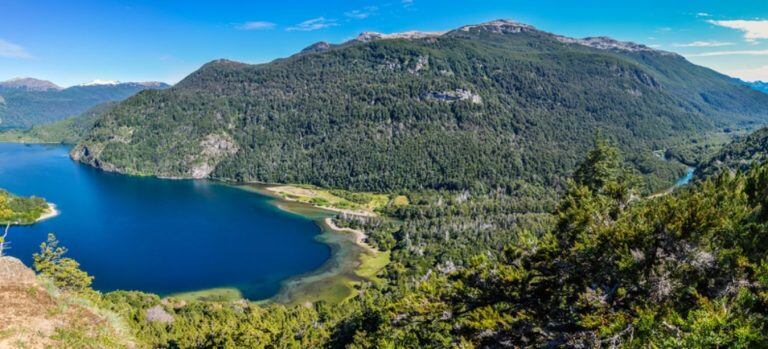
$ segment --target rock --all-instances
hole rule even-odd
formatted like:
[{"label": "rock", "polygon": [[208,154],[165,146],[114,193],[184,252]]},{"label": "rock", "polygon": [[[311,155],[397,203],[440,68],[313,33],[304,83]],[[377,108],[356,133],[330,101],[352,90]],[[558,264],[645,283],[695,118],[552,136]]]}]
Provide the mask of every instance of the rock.
[{"label": "rock", "polygon": [[470,91],[462,89],[457,89],[453,91],[437,92],[430,92],[425,94],[423,98],[447,102],[452,102],[462,100],[467,100],[474,104],[482,104],[482,98],[478,95]]},{"label": "rock", "polygon": [[172,323],[174,319],[172,315],[165,311],[161,305],[157,305],[146,310],[146,318],[148,322],[157,322],[161,323],[166,324]]},{"label": "rock", "polygon": [[26,266],[18,259],[13,257],[6,256],[4,257],[0,257],[0,286],[5,286],[12,285],[17,286],[26,285],[31,286],[37,284],[37,280],[34,272]]}]

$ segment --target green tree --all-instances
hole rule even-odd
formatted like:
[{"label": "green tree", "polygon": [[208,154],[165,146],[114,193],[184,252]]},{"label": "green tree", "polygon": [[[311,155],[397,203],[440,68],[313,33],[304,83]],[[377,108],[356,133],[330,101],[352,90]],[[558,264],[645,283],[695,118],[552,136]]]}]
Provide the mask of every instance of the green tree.
[{"label": "green tree", "polygon": [[62,290],[80,292],[88,290],[94,278],[84,271],[80,269],[79,263],[73,259],[62,256],[67,252],[66,248],[59,246],[59,242],[53,233],[48,234],[47,241],[42,243],[40,247],[40,253],[33,254],[34,266],[37,272],[52,279],[55,285]]},{"label": "green tree", "polygon": [[2,257],[5,246],[6,239],[11,225],[11,220],[13,216],[13,211],[9,205],[9,199],[7,195],[2,195],[0,198],[0,221],[7,221],[3,234],[0,238],[0,257]]}]

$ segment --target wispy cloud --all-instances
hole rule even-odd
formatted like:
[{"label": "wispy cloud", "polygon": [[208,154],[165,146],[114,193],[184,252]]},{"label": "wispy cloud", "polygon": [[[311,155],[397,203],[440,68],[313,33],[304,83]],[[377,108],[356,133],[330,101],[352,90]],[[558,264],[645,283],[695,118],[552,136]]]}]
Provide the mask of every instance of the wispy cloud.
[{"label": "wispy cloud", "polygon": [[743,32],[745,40],[752,42],[761,39],[768,39],[768,20],[709,20],[706,22],[719,26],[738,30]]},{"label": "wispy cloud", "polygon": [[24,47],[2,39],[0,39],[0,57],[13,58],[28,59],[33,57]]},{"label": "wispy cloud", "polygon": [[326,19],[323,17],[319,17],[313,19],[307,20],[296,25],[285,29],[288,31],[312,31],[332,27],[338,25],[335,19]]},{"label": "wispy cloud", "polygon": [[699,12],[695,14],[697,15],[695,16],[700,17],[711,17],[712,15],[706,12]]},{"label": "wispy cloud", "polygon": [[409,7],[413,5],[414,4],[414,0],[401,0],[401,4],[405,7]]},{"label": "wispy cloud", "polygon": [[276,24],[271,22],[263,21],[249,21],[238,25],[238,29],[245,30],[259,30],[272,29],[276,27]]},{"label": "wispy cloud", "polygon": [[768,50],[736,50],[732,51],[720,51],[708,52],[693,54],[689,54],[685,56],[692,57],[709,57],[724,56],[737,55],[760,56],[768,56]]},{"label": "wispy cloud", "polygon": [[362,9],[349,11],[344,13],[346,15],[345,16],[356,19],[364,19],[369,17],[370,16],[375,15],[378,10],[378,7],[374,6],[369,6]]},{"label": "wispy cloud", "polygon": [[680,47],[720,47],[733,45],[734,44],[730,42],[710,41],[695,41],[688,43],[676,44],[673,46]]}]

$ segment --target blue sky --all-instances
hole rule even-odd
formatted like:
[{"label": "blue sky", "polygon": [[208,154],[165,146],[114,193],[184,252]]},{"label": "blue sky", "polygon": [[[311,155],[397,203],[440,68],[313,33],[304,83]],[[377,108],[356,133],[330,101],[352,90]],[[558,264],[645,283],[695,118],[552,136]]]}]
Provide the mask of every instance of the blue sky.
[{"label": "blue sky", "polygon": [[768,80],[768,0],[692,0],[600,1],[509,0],[461,1],[434,0],[334,1],[213,1],[131,0],[127,1],[95,0],[74,1],[0,0],[0,80],[21,76],[30,76],[50,80],[64,87],[96,79],[130,81],[156,80],[174,83],[206,62],[220,57],[257,64],[290,55],[317,41],[342,42],[363,31],[394,32],[412,30],[444,30],[501,18],[532,24],[540,29],[574,37],[605,36],[638,42],[682,54],[695,63],[749,80]]}]

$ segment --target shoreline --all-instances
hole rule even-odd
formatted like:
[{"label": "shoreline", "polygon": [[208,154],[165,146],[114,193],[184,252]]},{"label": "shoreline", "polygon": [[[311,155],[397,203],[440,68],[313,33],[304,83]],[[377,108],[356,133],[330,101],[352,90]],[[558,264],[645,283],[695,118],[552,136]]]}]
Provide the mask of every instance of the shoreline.
[{"label": "shoreline", "polygon": [[[336,226],[331,219],[341,211],[297,200],[291,200],[268,188],[278,185],[261,183],[236,183],[224,181],[214,181],[221,184],[267,197],[273,207],[281,211],[311,220],[320,230],[315,239],[319,242],[330,247],[331,251],[329,258],[317,268],[298,275],[294,275],[282,281],[279,290],[271,296],[261,299],[249,299],[248,301],[257,304],[307,304],[319,301],[325,301],[331,304],[337,304],[354,296],[355,285],[364,282],[377,282],[374,274],[389,263],[389,253],[380,252],[365,243],[366,236],[363,231]],[[201,294],[200,299],[231,301],[238,299],[232,289],[225,286],[216,288],[181,292],[166,296],[190,300]]]},{"label": "shoreline", "polygon": [[34,221],[36,223],[49,219],[53,218],[59,215],[60,211],[57,210],[57,206],[54,204],[49,202],[48,204],[48,208],[45,213],[44,213]]},{"label": "shoreline", "polygon": [[258,185],[263,187],[263,190],[268,191],[273,196],[289,202],[295,202],[310,205],[316,208],[335,212],[368,217],[376,217],[377,215],[373,212],[361,210],[345,209],[331,206],[314,204],[309,202],[305,202],[291,196],[304,195],[308,197],[316,197],[309,193],[299,194],[294,191],[297,190],[306,190],[307,192],[311,192],[311,190],[293,186],[288,184],[277,184],[255,183],[248,183],[251,184]]},{"label": "shoreline", "polygon": [[355,239],[355,243],[359,246],[375,254],[380,252],[365,242],[367,236],[364,231],[358,229],[346,228],[338,227],[333,221],[333,217],[328,217],[324,219],[324,223],[332,230],[338,233],[350,233],[354,235]]},{"label": "shoreline", "polygon": [[[247,301],[256,303],[301,304],[323,301],[336,304],[344,301],[355,295],[355,285],[364,282],[378,282],[375,276],[389,261],[389,253],[380,253],[365,243],[366,236],[363,231],[335,226],[331,218],[340,213],[367,216],[377,216],[372,212],[332,207],[293,199],[272,188],[290,186],[276,183],[247,183],[218,179],[203,179],[203,180],[255,192],[270,199],[272,206],[279,210],[311,220],[320,229],[315,238],[318,242],[330,247],[331,252],[329,258],[318,267],[305,273],[291,276],[283,280],[278,291],[274,294],[263,299],[251,299]],[[210,289],[186,291],[163,297],[182,297],[188,296],[192,299],[227,301],[243,298],[238,292],[232,292],[232,288],[224,286]],[[51,219],[61,214],[56,205],[48,202],[48,207],[35,221],[35,223]],[[162,180],[178,180],[183,178],[163,178],[154,176]],[[118,174],[133,176],[137,175],[118,171]]]}]

